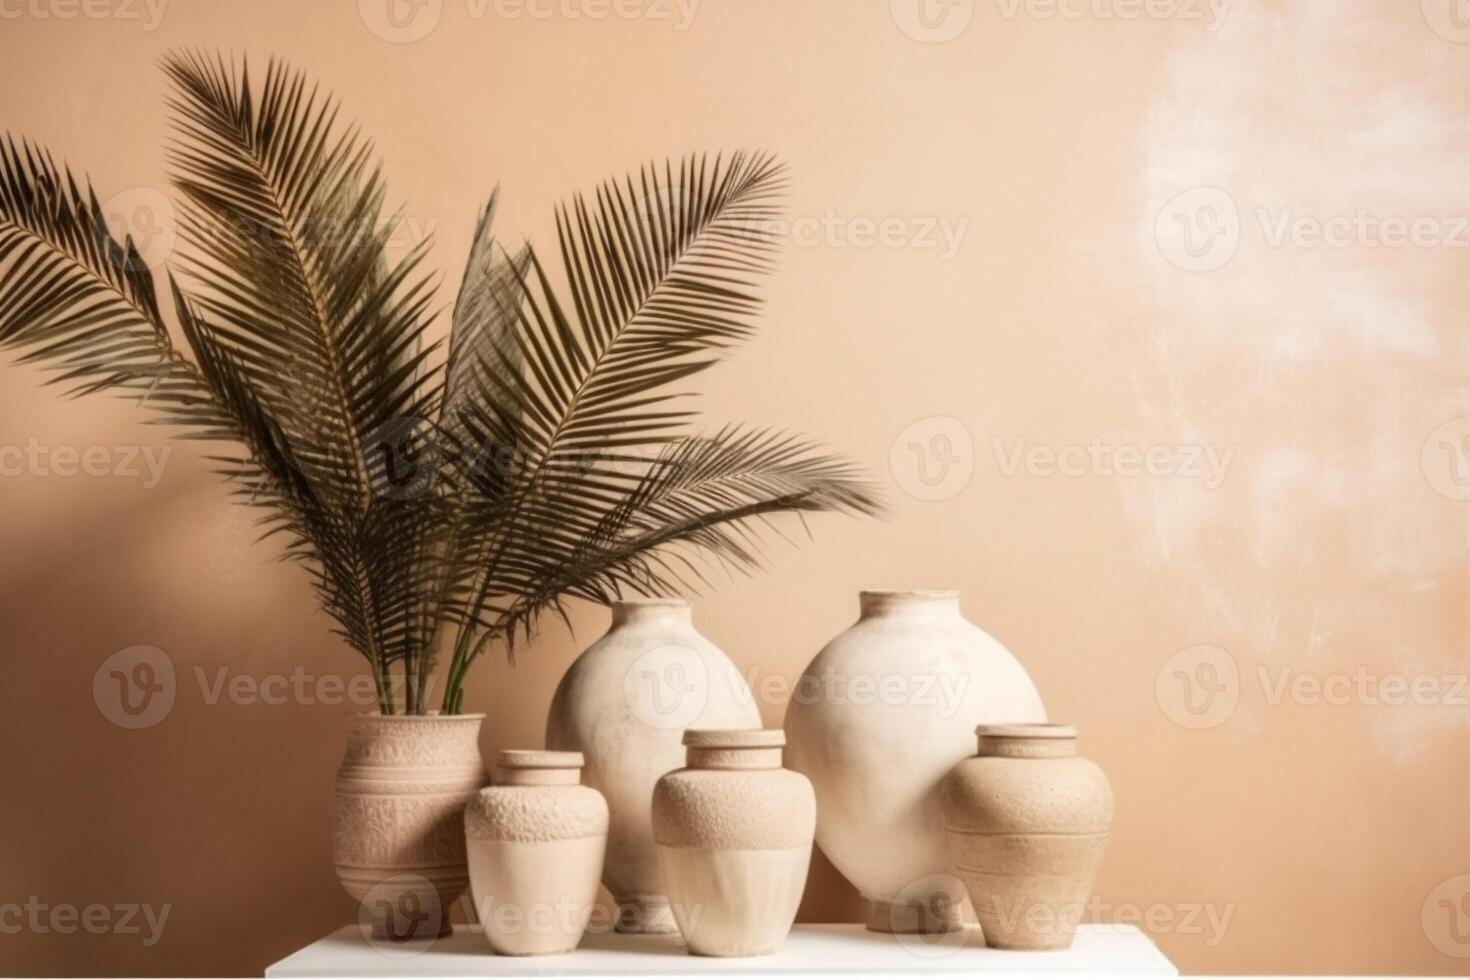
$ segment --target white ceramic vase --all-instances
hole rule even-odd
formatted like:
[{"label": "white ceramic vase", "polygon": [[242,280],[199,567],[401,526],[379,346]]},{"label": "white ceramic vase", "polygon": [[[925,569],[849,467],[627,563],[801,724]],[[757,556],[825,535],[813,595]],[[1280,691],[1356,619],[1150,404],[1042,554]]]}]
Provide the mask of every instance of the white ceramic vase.
[{"label": "white ceramic vase", "polygon": [[659,881],[652,831],[651,798],[657,779],[683,764],[682,731],[687,728],[759,728],[759,709],[745,681],[729,658],[694,629],[689,603],[676,599],[651,599],[614,603],[610,630],[575,659],[560,682],[550,707],[546,738],[548,749],[582,752],[586,760],[582,781],[602,793],[610,810],[610,827],[603,879],[618,906],[617,929],[621,932],[672,933],[679,929]]},{"label": "white ceramic vase", "polygon": [[701,955],[732,957],[775,953],[792,927],[806,883],[816,821],[816,803],[810,782],[799,774],[782,768],[782,730],[691,730],[684,733],[688,765],[659,779],[653,795],[653,829],[662,881],[689,952]]},{"label": "white ceramic vase", "polygon": [[787,765],[811,778],[818,804],[817,844],[869,903],[868,929],[889,932],[937,932],[959,927],[967,916],[963,884],[949,872],[939,789],[950,768],[972,753],[975,722],[1042,722],[1046,717],[1039,694],[1023,667],[999,642],[962,617],[956,591],[866,591],[860,594],[860,620],[825,646],[799,679],[786,714]]},{"label": "white ceramic vase", "polygon": [[370,925],[374,938],[401,941],[443,935],[451,931],[449,909],[468,884],[462,817],[465,804],[487,782],[477,744],[482,715],[426,716],[365,714],[351,717],[345,754],[336,778],[334,855],[337,874],[346,891],[360,902],[360,921]]},{"label": "white ceramic vase", "polygon": [[464,811],[464,827],[471,887],[477,913],[490,946],[501,955],[545,955],[569,952],[578,946],[595,905],[607,838],[608,810],[601,793],[580,783],[581,753],[506,750],[498,756],[495,785],[479,791]]}]

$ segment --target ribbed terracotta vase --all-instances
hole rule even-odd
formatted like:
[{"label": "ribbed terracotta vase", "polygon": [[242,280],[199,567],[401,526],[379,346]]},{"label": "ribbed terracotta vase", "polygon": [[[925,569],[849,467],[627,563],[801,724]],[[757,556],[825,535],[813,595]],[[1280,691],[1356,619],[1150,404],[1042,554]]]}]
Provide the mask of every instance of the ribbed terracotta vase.
[{"label": "ribbed terracotta vase", "polygon": [[861,592],[859,621],[824,647],[799,678],[786,713],[787,765],[811,778],[818,804],[817,844],[869,903],[868,928],[876,931],[920,933],[950,931],[963,923],[964,888],[947,869],[939,787],[951,768],[972,751],[975,722],[1043,722],[1046,716],[1038,692],[1021,664],[1001,643],[962,617],[958,592],[939,590]]},{"label": "ribbed terracotta vase", "polygon": [[471,886],[478,917],[490,946],[501,955],[545,955],[569,952],[579,944],[595,905],[607,842],[608,808],[600,792],[579,783],[583,757],[576,752],[506,751],[499,754],[494,786],[480,790],[464,811],[464,826]]},{"label": "ribbed terracotta vase", "polygon": [[686,730],[687,766],[660,778],[653,793],[653,830],[662,882],[690,953],[731,958],[775,953],[789,933],[805,887],[816,822],[816,800],[809,780],[781,767],[784,731],[758,730]]},{"label": "ribbed terracotta vase", "polygon": [[347,892],[361,903],[361,921],[371,923],[374,938],[402,941],[444,935],[451,931],[449,909],[468,885],[462,816],[465,805],[486,781],[477,742],[482,715],[425,716],[366,714],[350,718],[346,751],[335,782],[336,824],[334,846],[337,875]]},{"label": "ribbed terracotta vase", "polygon": [[1077,730],[1064,725],[982,725],[977,728],[978,754],[958,764],[944,783],[943,802],[946,837],[950,858],[967,890],[989,946],[1014,949],[1056,949],[1069,947],[1091,893],[1112,822],[1113,804],[1109,782],[1099,766],[1077,755]]},{"label": "ribbed terracotta vase", "polygon": [[743,677],[726,655],[694,629],[689,604],[681,599],[650,599],[614,603],[610,630],[574,660],[558,686],[549,711],[546,738],[548,749],[583,752],[586,762],[582,781],[602,793],[610,810],[610,828],[603,880],[618,906],[618,932],[673,933],[678,928],[660,884],[652,834],[651,797],[658,778],[683,764],[682,732],[686,728],[754,728],[760,725],[759,709]]}]

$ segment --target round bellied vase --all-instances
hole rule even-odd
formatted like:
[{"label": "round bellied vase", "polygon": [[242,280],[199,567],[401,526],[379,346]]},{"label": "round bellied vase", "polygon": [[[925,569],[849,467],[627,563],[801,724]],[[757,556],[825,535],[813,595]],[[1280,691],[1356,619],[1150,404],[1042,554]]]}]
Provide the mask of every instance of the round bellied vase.
[{"label": "round bellied vase", "polygon": [[336,872],[345,890],[360,903],[360,920],[376,939],[402,941],[447,935],[451,929],[449,910],[468,885],[462,818],[465,803],[487,782],[477,744],[482,714],[436,716],[373,714],[354,715],[349,721],[346,750],[336,778],[334,853]]},{"label": "round bellied vase", "polygon": [[731,957],[763,955],[776,952],[791,929],[806,883],[816,822],[816,801],[810,782],[802,775],[782,768],[782,730],[686,730],[687,766],[661,777],[653,793],[653,829],[662,881],[689,952],[700,955]]},{"label": "round bellied vase", "polygon": [[546,743],[549,749],[582,752],[586,760],[582,781],[602,793],[610,810],[610,826],[603,880],[618,906],[616,928],[621,933],[673,933],[679,929],[660,884],[652,831],[651,797],[658,778],[683,764],[682,732],[686,728],[752,728],[760,726],[759,710],[747,684],[730,658],[694,629],[689,603],[681,599],[646,599],[613,603],[610,631],[587,648],[570,666],[554,694],[548,717]]},{"label": "round bellied vase", "polygon": [[825,646],[797,681],[786,715],[787,765],[811,778],[818,804],[817,845],[868,902],[867,928],[875,931],[923,933],[957,929],[966,921],[964,888],[947,867],[939,789],[950,768],[971,753],[976,720],[1000,722],[1045,721],[1041,697],[1021,664],[1003,645],[962,616],[958,592],[943,590],[861,592],[859,621]]},{"label": "round bellied vase", "polygon": [[1058,949],[1069,947],[1089,898],[1106,845],[1113,812],[1113,798],[1107,777],[1096,764],[1077,755],[1077,731],[1068,725],[979,725],[977,754],[959,763],[944,782],[943,805],[947,844],[952,863],[965,884],[988,945],[1013,949]]},{"label": "round bellied vase", "polygon": [[580,943],[595,905],[607,839],[608,808],[600,792],[579,783],[583,759],[580,753],[541,751],[504,751],[498,756],[495,785],[478,791],[464,811],[464,826],[471,890],[484,935],[495,952],[504,955],[546,955],[570,952]]}]

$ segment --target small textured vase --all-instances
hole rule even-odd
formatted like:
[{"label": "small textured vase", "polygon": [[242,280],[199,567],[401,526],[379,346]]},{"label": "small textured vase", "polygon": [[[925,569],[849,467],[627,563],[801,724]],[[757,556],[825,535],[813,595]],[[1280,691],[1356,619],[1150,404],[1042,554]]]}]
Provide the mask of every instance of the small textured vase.
[{"label": "small textured vase", "polygon": [[339,879],[349,894],[361,903],[361,920],[371,922],[374,938],[401,941],[449,934],[449,909],[468,884],[462,818],[464,805],[486,781],[477,742],[483,714],[428,716],[363,714],[350,719],[346,751],[335,781],[335,864]]},{"label": "small textured vase", "polygon": [[687,766],[661,777],[653,793],[653,829],[662,881],[690,953],[723,957],[764,955],[777,950],[791,929],[805,886],[815,829],[817,803],[809,780],[780,766],[785,736],[781,730],[686,730]]},{"label": "small textured vase", "polygon": [[581,940],[595,905],[607,839],[608,808],[600,792],[579,783],[583,757],[579,752],[505,751],[498,756],[495,786],[480,790],[464,811],[464,827],[471,887],[477,913],[491,947],[501,955],[543,955],[571,952]]},{"label": "small textured vase", "polygon": [[949,872],[945,851],[939,787],[950,769],[972,751],[974,723],[1045,721],[1040,695],[1020,663],[999,642],[961,616],[958,593],[951,591],[866,591],[861,593],[859,622],[831,641],[808,666],[794,689],[784,725],[789,738],[787,765],[811,778],[818,802],[817,842],[824,853],[869,902],[868,929],[889,932],[939,932],[958,927],[963,920],[964,888]]},{"label": "small textured vase", "polygon": [[582,752],[587,759],[582,781],[604,794],[611,815],[603,880],[618,906],[618,932],[674,933],[678,928],[660,884],[653,840],[650,802],[656,780],[684,762],[681,735],[685,728],[758,728],[761,722],[757,705],[743,677],[727,656],[695,630],[688,602],[677,599],[653,599],[613,603],[611,629],[577,658],[560,681],[550,708],[545,741],[549,749]]},{"label": "small textured vase", "polygon": [[988,945],[1007,949],[1058,949],[1069,947],[1089,898],[1108,837],[1114,807],[1108,779],[1097,765],[1076,755],[1077,730],[1063,725],[982,725],[977,728],[978,754],[959,763],[945,781],[943,793],[946,836],[950,857],[968,891]]}]

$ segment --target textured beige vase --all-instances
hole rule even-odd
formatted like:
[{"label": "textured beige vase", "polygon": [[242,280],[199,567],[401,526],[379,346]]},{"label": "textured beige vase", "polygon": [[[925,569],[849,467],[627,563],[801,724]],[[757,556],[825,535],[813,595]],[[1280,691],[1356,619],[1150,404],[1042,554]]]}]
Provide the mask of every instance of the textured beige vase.
[{"label": "textured beige vase", "polygon": [[462,817],[465,804],[486,781],[477,741],[483,715],[427,716],[390,716],[367,714],[350,718],[346,751],[335,782],[336,827],[334,844],[336,871],[346,891],[361,903],[362,921],[371,922],[374,936],[398,941],[449,933],[449,908],[468,885]]},{"label": "textured beige vase", "polygon": [[1112,795],[1107,778],[1097,765],[1076,755],[1077,731],[1062,725],[981,725],[976,730],[979,754],[958,764],[944,782],[943,801],[946,837],[952,862],[965,884],[989,946],[1016,949],[1053,949],[1069,947],[1088,900],[1108,837],[1112,816]]},{"label": "textured beige vase", "polygon": [[608,808],[600,792],[579,784],[583,755],[569,752],[507,751],[499,755],[494,786],[480,790],[464,811],[464,828],[471,887],[478,916],[491,947],[502,955],[545,955],[569,952],[578,946],[595,905],[607,839]]},{"label": "textured beige vase", "polygon": [[1000,643],[962,617],[956,591],[868,591],[861,593],[859,622],[830,642],[807,667],[794,690],[786,716],[787,765],[811,778],[818,804],[817,842],[830,860],[869,902],[868,928],[878,931],[927,932],[956,928],[963,920],[964,889],[947,870],[939,787],[951,768],[972,752],[975,720],[994,722],[1045,721],[1040,694],[1020,664]]},{"label": "textured beige vase", "polygon": [[684,734],[688,765],[659,779],[653,795],[653,830],[662,880],[687,947],[692,953],[713,956],[750,956],[774,953],[789,932],[805,887],[816,822],[816,800],[808,779],[781,767],[785,736],[781,730],[690,730]]},{"label": "textured beige vase", "polygon": [[549,712],[546,740],[549,749],[582,752],[586,760],[582,781],[602,793],[610,810],[610,829],[603,879],[618,906],[617,930],[621,932],[673,933],[678,928],[660,884],[652,836],[651,799],[654,785],[663,774],[683,764],[682,732],[686,728],[759,728],[759,707],[733,662],[694,629],[689,605],[685,600],[657,599],[614,603],[610,630],[576,659],[557,687]]}]

